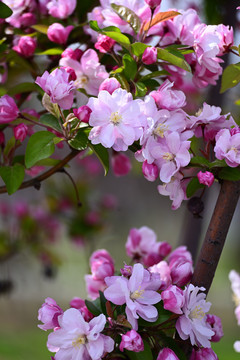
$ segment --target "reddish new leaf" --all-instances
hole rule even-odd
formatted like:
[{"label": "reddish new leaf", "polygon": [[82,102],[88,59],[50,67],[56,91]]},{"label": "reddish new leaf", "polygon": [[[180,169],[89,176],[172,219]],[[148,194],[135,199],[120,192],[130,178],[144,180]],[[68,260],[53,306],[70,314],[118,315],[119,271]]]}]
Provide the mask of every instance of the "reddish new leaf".
[{"label": "reddish new leaf", "polygon": [[168,11],[164,12],[160,12],[155,16],[154,17],[151,21],[151,24],[150,21],[144,24],[143,30],[146,31],[151,27],[157,24],[157,23],[165,21],[170,19],[178,15],[180,15],[180,13],[175,11]]}]

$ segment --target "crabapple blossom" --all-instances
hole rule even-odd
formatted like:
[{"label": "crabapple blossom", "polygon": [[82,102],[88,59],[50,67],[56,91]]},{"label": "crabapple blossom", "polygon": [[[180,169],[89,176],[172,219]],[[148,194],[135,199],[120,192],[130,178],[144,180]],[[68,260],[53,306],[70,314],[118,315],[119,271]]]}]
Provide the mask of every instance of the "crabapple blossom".
[{"label": "crabapple blossom", "polygon": [[13,45],[13,50],[14,50],[21,55],[25,57],[31,57],[34,53],[36,49],[37,45],[37,41],[35,38],[28,36],[21,36],[18,40],[17,44],[14,47]]},{"label": "crabapple blossom", "polygon": [[209,187],[213,184],[214,180],[214,176],[211,172],[207,171],[205,172],[199,171],[197,175],[197,177],[199,181],[200,184],[203,184]]},{"label": "crabapple blossom", "polygon": [[202,346],[206,348],[211,348],[210,342],[211,338],[215,333],[210,329],[206,320],[206,313],[210,310],[211,302],[205,302],[206,294],[202,292],[200,293],[198,292],[206,290],[202,287],[195,287],[191,284],[184,289],[184,296],[185,300],[182,308],[183,314],[178,319],[176,323],[176,328],[180,337],[184,340],[189,338],[192,345]]},{"label": "crabapple blossom", "polygon": [[104,147],[108,148],[112,147],[115,151],[126,151],[131,144],[142,136],[143,128],[146,124],[146,117],[142,112],[139,103],[140,100],[133,100],[132,95],[125,90],[118,88],[111,94],[104,90],[99,93],[98,98],[90,98],[88,104],[92,112],[90,116],[89,124],[93,127],[89,134],[89,138],[93,144],[101,143]]},{"label": "crabapple blossom", "polygon": [[122,336],[121,342],[119,346],[120,351],[123,351],[124,349],[135,352],[139,352],[144,350],[144,344],[142,339],[140,335],[134,330],[131,330],[124,334]]},{"label": "crabapple blossom", "polygon": [[85,321],[89,322],[94,316],[88,309],[86,306],[85,301],[83,299],[76,297],[74,297],[70,302],[70,307],[80,310],[81,313]]},{"label": "crabapple blossom", "polygon": [[14,136],[16,140],[21,140],[19,141],[23,142],[27,135],[28,131],[28,127],[23,123],[20,124],[15,127],[14,126],[13,132],[14,130]]},{"label": "crabapple blossom", "polygon": [[71,25],[64,27],[62,24],[58,23],[54,23],[49,26],[47,31],[47,35],[50,41],[54,42],[58,44],[65,44],[71,31],[72,31],[74,27]]},{"label": "crabapple blossom", "polygon": [[181,314],[183,313],[181,309],[183,307],[184,303],[184,297],[182,289],[174,285],[170,285],[168,288],[163,291],[162,290],[161,296],[163,301],[163,305],[164,309],[168,310],[176,314]]},{"label": "crabapple blossom", "polygon": [[170,80],[165,80],[165,81],[156,91],[152,91],[149,95],[153,97],[159,109],[175,110],[184,107],[186,104],[186,97],[184,93],[182,91],[178,90],[173,90],[174,83],[169,81]]},{"label": "crabapple blossom", "polygon": [[102,53],[106,53],[110,52],[115,43],[115,40],[114,40],[109,37],[105,35],[99,34],[98,37],[97,41],[94,46],[94,47]]},{"label": "crabapple blossom", "polygon": [[85,89],[88,94],[97,96],[99,89],[99,87],[104,80],[109,77],[109,76],[105,69],[105,66],[100,64],[98,56],[95,50],[89,49],[82,54],[80,61],[74,59],[69,57],[65,57],[61,58],[60,63],[59,61],[60,66],[68,66],[74,69],[76,74],[77,78],[74,84],[77,88],[81,88]]},{"label": "crabapple blossom", "polygon": [[37,77],[35,82],[49,95],[52,102],[58,104],[61,108],[66,109],[70,109],[73,103],[73,94],[75,87],[73,81],[69,81],[69,75],[67,71],[63,68],[57,68],[49,74],[46,70],[41,77]]},{"label": "crabapple blossom", "polygon": [[147,65],[149,65],[155,63],[157,60],[157,49],[154,47],[147,47],[144,52],[142,56],[142,62]]},{"label": "crabapple blossom", "polygon": [[129,157],[124,154],[120,153],[113,154],[111,161],[113,172],[115,176],[123,176],[128,174],[131,170],[132,166]]},{"label": "crabapple blossom", "polygon": [[152,182],[156,180],[158,177],[159,173],[158,168],[154,163],[150,164],[145,160],[142,165],[142,171],[144,176],[147,180]]},{"label": "crabapple blossom", "polygon": [[213,342],[217,342],[221,340],[220,339],[224,336],[223,331],[221,319],[218,316],[210,314],[207,314],[206,318],[206,322],[210,325],[212,329],[215,333],[213,337],[212,335],[211,341]]},{"label": "crabapple blossom", "polygon": [[150,269],[148,269],[152,274],[156,273],[160,275],[160,278],[162,282],[160,288],[161,290],[165,290],[168,286],[172,284],[172,281],[170,273],[170,269],[168,263],[165,261],[160,261],[160,262],[148,268]]},{"label": "crabapple blossom", "polygon": [[235,303],[236,307],[235,311],[235,315],[239,326],[240,324],[240,274],[235,271],[236,270],[231,270],[229,274],[229,279],[231,282],[231,288],[233,292],[233,299]]},{"label": "crabapple blossom", "polygon": [[121,276],[105,277],[105,281],[108,287],[104,292],[106,299],[117,305],[121,305],[126,304],[126,313],[128,322],[131,324],[134,330],[138,330],[138,324],[137,319],[140,317],[149,322],[154,322],[157,318],[158,314],[157,309],[152,305],[160,302],[161,298],[160,294],[155,290],[159,289],[161,282],[160,277],[151,277],[151,274],[140,264],[134,264],[132,274],[129,279]]},{"label": "crabapple blossom", "polygon": [[99,91],[105,90],[109,92],[111,94],[117,89],[121,87],[121,85],[117,79],[112,77],[113,78],[108,78],[104,80],[101,84],[99,88]]},{"label": "crabapple blossom", "polygon": [[51,352],[54,346],[56,350],[55,360],[68,359],[97,360],[101,360],[105,353],[113,351],[114,345],[113,339],[108,336],[101,334],[101,332],[104,328],[106,323],[106,317],[102,314],[94,318],[88,322],[85,321],[79,310],[72,308],[65,311],[59,322],[60,328],[49,335],[48,340],[48,347]]},{"label": "crabapple blossom", "polygon": [[41,308],[39,309],[38,314],[38,320],[39,320],[44,324],[42,325],[38,325],[39,328],[46,331],[46,330],[53,329],[57,327],[59,327],[59,321],[58,317],[63,314],[63,310],[58,306],[55,300],[49,297],[45,299],[45,303],[43,303]]},{"label": "crabapple blossom", "polygon": [[196,350],[193,347],[192,353],[190,359],[191,360],[218,360],[218,358],[214,351],[210,348],[200,348]]},{"label": "crabapple blossom", "polygon": [[83,55],[83,51],[82,50],[77,48],[76,50],[75,48],[75,50],[69,47],[70,48],[67,48],[62,52],[61,57],[64,58],[64,57],[71,58],[71,59],[79,61],[80,60],[82,55]]},{"label": "crabapple blossom", "polygon": [[179,359],[173,351],[169,348],[163,348],[159,353],[157,359],[158,360],[179,360]]},{"label": "crabapple blossom", "polygon": [[16,120],[17,116],[18,118],[19,110],[15,102],[11,97],[7,95],[2,95],[4,96],[0,97],[0,124],[8,123],[9,122]]},{"label": "crabapple blossom", "polygon": [[48,2],[46,6],[50,15],[56,18],[63,19],[67,18],[68,17],[72,14],[76,7],[77,1],[75,0],[52,0]]},{"label": "crabapple blossom", "polygon": [[233,135],[232,136],[230,130],[226,129],[222,129],[217,133],[216,138],[216,144],[214,148],[214,151],[217,159],[221,160],[225,160],[228,166],[233,167],[237,167],[240,163],[240,133],[237,133]]},{"label": "crabapple blossom", "polygon": [[158,191],[161,195],[168,196],[169,196],[172,201],[172,209],[175,210],[179,208],[182,202],[182,201],[187,199],[186,192],[185,188],[183,186],[183,182],[181,181],[183,177],[183,176],[178,173],[172,177],[170,182],[168,183],[163,183],[165,184],[157,186]]},{"label": "crabapple blossom", "polygon": [[160,5],[162,1],[163,0],[145,0],[145,1],[148,5],[150,7],[154,9],[155,7],[160,6]]},{"label": "crabapple blossom", "polygon": [[90,115],[92,111],[91,110],[88,106],[84,105],[76,109],[73,109],[73,112],[76,117],[81,121],[87,123],[89,122]]}]

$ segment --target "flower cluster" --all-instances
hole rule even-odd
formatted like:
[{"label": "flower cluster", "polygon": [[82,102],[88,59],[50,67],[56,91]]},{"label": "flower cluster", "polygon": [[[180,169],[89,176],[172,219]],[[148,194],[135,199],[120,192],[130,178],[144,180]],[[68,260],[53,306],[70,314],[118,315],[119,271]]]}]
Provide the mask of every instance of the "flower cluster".
[{"label": "flower cluster", "polygon": [[[191,359],[200,358],[200,354],[210,354],[214,360],[218,358],[211,348],[211,341],[219,341],[223,334],[220,318],[214,315],[207,314],[211,305],[205,298],[204,288],[200,288],[191,284],[191,271],[186,275],[186,262],[192,265],[190,253],[184,247],[180,247],[170,253],[171,247],[165,252],[166,261],[155,259],[154,265],[146,268],[140,263],[145,259],[134,256],[134,249],[145,249],[146,253],[151,251],[147,244],[151,243],[160,248],[163,243],[156,243],[156,236],[151,228],[143,227],[139,229],[132,229],[129,236],[141,239],[130,244],[128,239],[126,248],[128,252],[135,262],[133,266],[125,265],[120,275],[115,274],[113,260],[106,250],[98,250],[93,253],[90,260],[92,275],[86,275],[87,290],[90,297],[95,300],[92,302],[78,298],[72,299],[70,303],[71,308],[64,312],[53,299],[47,298],[40,309],[38,319],[44,324],[38,326],[44,330],[55,330],[48,336],[48,347],[50,351],[56,352],[55,359],[61,359],[63,354],[73,360],[81,355],[83,359],[104,359],[107,354],[109,358],[121,357],[125,358],[129,352],[151,352],[155,359],[178,359],[178,345],[172,350],[168,330],[172,336],[177,333],[182,340],[189,339],[193,348]],[[158,335],[158,331],[167,332],[164,336]],[[151,343],[146,335],[146,330],[151,336]]]},{"label": "flower cluster", "polygon": [[[234,270],[231,270],[229,274],[229,279],[231,283],[231,287],[233,294],[233,299],[235,303],[236,308],[235,309],[235,314],[237,321],[238,325],[240,325],[240,274]],[[234,344],[234,348],[236,352],[240,352],[240,341],[236,341]]]}]

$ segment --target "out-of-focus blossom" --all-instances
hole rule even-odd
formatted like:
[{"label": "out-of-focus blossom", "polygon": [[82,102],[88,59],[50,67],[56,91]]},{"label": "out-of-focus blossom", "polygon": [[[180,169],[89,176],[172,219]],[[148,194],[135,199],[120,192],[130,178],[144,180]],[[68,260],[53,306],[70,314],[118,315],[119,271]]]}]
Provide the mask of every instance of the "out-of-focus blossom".
[{"label": "out-of-focus blossom", "polygon": [[221,319],[218,316],[210,314],[207,314],[206,320],[209,325],[210,325],[212,329],[215,333],[213,337],[212,335],[211,341],[213,342],[217,342],[221,340],[220,339],[224,336],[223,331]]},{"label": "out-of-focus blossom", "polygon": [[111,94],[117,89],[121,87],[121,85],[117,79],[115,78],[106,78],[101,84],[99,88],[99,91],[105,90],[109,92]]},{"label": "out-of-focus blossom", "polygon": [[53,329],[60,326],[59,325],[58,317],[63,314],[63,310],[59,307],[54,299],[48,297],[48,298],[45,299],[45,302],[39,310],[38,315],[38,320],[39,320],[44,324],[42,325],[38,325],[38,327],[45,331],[51,329]]},{"label": "out-of-focus blossom", "polygon": [[235,303],[236,308],[235,311],[235,315],[239,326],[240,324],[240,274],[235,271],[236,270],[231,270],[229,274],[229,279],[231,282],[231,286],[233,293],[233,299]]},{"label": "out-of-focus blossom", "polygon": [[[240,341],[236,341],[235,343],[234,341],[234,350],[239,353],[240,353]],[[240,7],[239,8],[240,10]]]},{"label": "out-of-focus blossom", "polygon": [[72,31],[74,27],[71,25],[64,27],[62,24],[58,23],[53,23],[53,24],[49,26],[47,31],[47,35],[50,41],[60,44],[65,44],[71,31]]},{"label": "out-of-focus blossom", "polygon": [[8,123],[9,122],[16,120],[17,116],[18,118],[19,110],[15,102],[11,97],[7,95],[2,95],[4,96],[0,97],[0,124]]},{"label": "out-of-focus blossom", "polygon": [[101,360],[105,353],[113,351],[114,345],[114,340],[106,335],[101,334],[106,324],[106,317],[102,314],[94,318],[88,322],[86,322],[81,314],[77,309],[72,308],[65,311],[63,315],[59,320],[60,328],[49,335],[48,340],[48,345],[50,352],[53,346],[56,348],[55,360],[68,359],[97,360]]},{"label": "out-of-focus blossom", "polygon": [[214,176],[211,172],[207,171],[205,172],[199,171],[197,175],[198,179],[200,184],[203,184],[209,187],[213,184],[214,180]]},{"label": "out-of-focus blossom", "polygon": [[149,65],[155,63],[157,60],[157,49],[154,47],[147,47],[144,52],[142,56],[142,62],[147,65]]},{"label": "out-of-focus blossom", "polygon": [[211,346],[210,342],[211,338],[215,333],[209,327],[206,321],[206,313],[209,311],[211,304],[210,302],[205,302],[206,294],[198,291],[204,291],[204,288],[195,287],[191,284],[185,288],[184,293],[185,300],[182,308],[183,314],[178,319],[176,323],[176,328],[180,336],[183,340],[187,340],[189,338],[192,345],[202,346],[206,348],[210,348]]},{"label": "out-of-focus blossom", "polygon": [[120,351],[123,351],[124,349],[135,352],[139,352],[144,350],[144,344],[142,339],[140,335],[134,330],[131,330],[126,333],[127,334],[122,335],[121,343],[120,343],[119,347]]},{"label": "out-of-focus blossom", "polygon": [[160,5],[162,1],[163,0],[145,0],[145,1],[148,5],[150,7],[154,9],[155,7],[160,6]]},{"label": "out-of-focus blossom", "polygon": [[159,353],[157,359],[158,360],[179,360],[179,359],[173,351],[169,348],[163,348]]},{"label": "out-of-focus blossom", "polygon": [[75,88],[73,81],[69,81],[69,75],[67,71],[63,68],[58,68],[49,74],[46,70],[41,77],[37,77],[35,82],[49,95],[52,102],[58,104],[61,108],[66,109],[70,109],[72,105],[73,101],[73,92]]},{"label": "out-of-focus blossom", "polygon": [[132,166],[129,157],[124,154],[121,153],[117,153],[112,155],[111,161],[113,172],[115,176],[124,176],[128,174],[131,170]]},{"label": "out-of-focus blossom", "polygon": [[76,7],[77,1],[75,0],[52,0],[47,3],[47,8],[50,15],[56,18],[63,19],[67,18],[68,17],[72,14]]},{"label": "out-of-focus blossom", "polygon": [[21,55],[25,57],[29,57],[33,56],[34,53],[37,46],[37,42],[35,38],[28,36],[21,36],[18,42],[14,47],[13,45],[13,49]]},{"label": "out-of-focus blossom", "polygon": [[23,123],[20,124],[15,127],[14,128],[14,136],[16,140],[21,140],[19,141],[23,142],[27,135],[28,131],[28,127]]},{"label": "out-of-focus blossom", "polygon": [[200,348],[196,350],[194,349],[193,348],[192,353],[190,359],[191,360],[218,360],[218,358],[214,351],[210,348]]},{"label": "out-of-focus blossom", "polygon": [[90,321],[94,316],[88,309],[86,306],[85,301],[83,299],[76,297],[74,297],[70,302],[70,306],[73,308],[80,310],[83,317],[86,322]]},{"label": "out-of-focus blossom", "polygon": [[83,55],[83,51],[82,50],[77,48],[76,50],[75,48],[75,50],[69,47],[70,48],[67,48],[62,52],[61,57],[64,58],[64,57],[71,58],[71,59],[79,61],[80,60],[82,55]]}]

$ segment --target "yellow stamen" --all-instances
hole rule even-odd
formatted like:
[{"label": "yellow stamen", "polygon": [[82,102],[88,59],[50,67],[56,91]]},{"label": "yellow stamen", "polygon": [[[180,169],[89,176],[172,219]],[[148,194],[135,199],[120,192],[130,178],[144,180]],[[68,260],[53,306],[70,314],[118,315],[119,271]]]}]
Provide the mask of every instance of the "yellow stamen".
[{"label": "yellow stamen", "polygon": [[205,313],[202,308],[199,305],[195,307],[194,310],[191,311],[189,315],[190,318],[193,319],[199,319],[199,320],[203,319],[203,318],[205,315]]},{"label": "yellow stamen", "polygon": [[164,154],[162,158],[167,161],[170,161],[174,159],[174,155],[168,152],[164,153]]},{"label": "yellow stamen", "polygon": [[131,292],[130,298],[133,300],[135,300],[139,298],[143,298],[142,294],[144,293],[144,290],[139,287],[139,290],[137,290],[132,293]]},{"label": "yellow stamen", "polygon": [[110,121],[115,125],[119,124],[122,118],[121,114],[120,116],[117,110],[116,112],[113,112],[110,116]]},{"label": "yellow stamen", "polygon": [[86,337],[81,335],[77,337],[72,343],[73,346],[76,347],[80,347],[80,346],[85,344],[86,342]]},{"label": "yellow stamen", "polygon": [[168,126],[167,126],[164,124],[160,123],[153,131],[153,135],[159,136],[159,137],[163,138],[164,136],[164,132],[168,130]]}]

